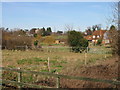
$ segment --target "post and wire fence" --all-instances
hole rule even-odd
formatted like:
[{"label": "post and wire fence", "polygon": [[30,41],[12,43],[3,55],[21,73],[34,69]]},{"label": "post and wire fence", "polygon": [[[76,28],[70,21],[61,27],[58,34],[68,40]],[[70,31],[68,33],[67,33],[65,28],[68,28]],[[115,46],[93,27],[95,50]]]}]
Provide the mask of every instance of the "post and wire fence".
[{"label": "post and wire fence", "polygon": [[[112,52],[109,48],[105,50],[103,48],[99,48],[93,47],[92,48],[86,47],[79,47],[81,48],[76,47],[78,48],[74,47],[60,46],[43,46],[43,47],[38,49],[37,47],[37,49],[38,51],[43,52],[51,53],[62,52],[76,52],[77,50],[78,54],[80,51],[80,53],[84,53],[84,64],[87,65],[88,60],[89,62],[89,57],[90,53],[92,55],[99,54],[97,55],[102,55],[102,56],[101,59],[102,57],[106,59],[109,54],[110,57],[110,53],[112,57]],[[24,48],[26,50],[31,50],[27,48],[29,47],[25,46],[16,46],[16,50],[20,50],[20,48],[23,49]]]},{"label": "post and wire fence", "polygon": [[[0,67],[1,70],[4,71],[10,71],[19,73],[17,74],[17,78],[18,76],[17,81],[6,80],[1,78],[1,80],[0,78],[1,84],[6,83],[10,83],[17,84],[18,88],[21,88],[25,86],[29,87],[40,88],[60,88],[60,80],[61,78],[70,79],[83,80],[88,81],[99,82],[108,83],[114,85],[120,85],[120,82],[116,80],[115,81],[111,80],[105,80],[92,78],[84,77],[78,77],[63,75],[61,75],[57,73],[56,74],[50,73],[50,59],[48,56],[48,68],[49,72],[39,72],[33,71],[23,70],[20,68],[15,69],[15,68]],[[22,82],[22,74],[24,73],[42,75],[47,75],[53,77],[57,78],[56,79],[56,83],[55,87],[44,86],[33,84],[26,83]],[[107,57],[106,55],[112,52],[110,50],[106,51],[105,51],[102,49],[91,48],[87,47],[88,48],[82,48],[82,50],[85,50],[83,52],[85,56],[84,64],[87,65],[88,57],[89,55],[87,54],[103,54],[105,59]],[[43,48],[42,47],[43,51],[51,53],[49,52],[62,52],[67,51],[72,52],[70,51],[74,48],[72,47],[46,47],[48,48],[44,47]]]},{"label": "post and wire fence", "polygon": [[[16,81],[12,81],[10,80],[0,79],[1,86],[2,84],[6,84],[10,83],[14,84],[18,86],[18,88],[21,88],[26,86],[30,88],[60,88],[60,79],[63,78],[67,79],[82,80],[86,81],[99,82],[106,83],[117,86],[118,85],[120,85],[120,81],[114,80],[110,80],[98,79],[94,78],[82,77],[68,76],[67,75],[55,74],[47,72],[39,72],[33,71],[23,70],[19,68],[17,69],[14,68],[0,67],[0,70],[4,71],[4,70],[8,71],[17,72],[18,74],[18,80]],[[43,75],[47,75],[53,77],[57,78],[56,79],[56,86],[54,87],[45,86],[33,84],[27,83],[22,82],[22,73],[33,74]]]}]

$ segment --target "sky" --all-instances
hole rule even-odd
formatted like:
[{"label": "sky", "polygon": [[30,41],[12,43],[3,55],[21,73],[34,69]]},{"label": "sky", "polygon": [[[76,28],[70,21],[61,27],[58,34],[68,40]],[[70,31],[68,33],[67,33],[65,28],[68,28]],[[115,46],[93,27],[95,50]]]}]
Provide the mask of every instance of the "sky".
[{"label": "sky", "polygon": [[2,2],[2,26],[8,28],[12,29],[13,28],[29,29],[34,28],[39,28],[46,27],[44,28],[51,27],[52,29],[52,31],[56,31],[60,30],[64,31],[66,30],[65,28],[67,25],[72,26],[74,30],[79,30],[83,31],[88,27],[97,24],[102,24],[103,29],[107,27],[109,23],[107,20],[111,14],[111,3],[113,2]]}]

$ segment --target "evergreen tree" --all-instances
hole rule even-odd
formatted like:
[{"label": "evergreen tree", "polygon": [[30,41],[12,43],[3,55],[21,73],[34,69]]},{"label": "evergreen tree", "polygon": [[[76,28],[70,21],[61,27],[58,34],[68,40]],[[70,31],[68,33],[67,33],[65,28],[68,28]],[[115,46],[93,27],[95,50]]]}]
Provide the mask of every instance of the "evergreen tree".
[{"label": "evergreen tree", "polygon": [[44,26],[41,30],[42,34],[41,36],[46,36],[46,32]]},{"label": "evergreen tree", "polygon": [[52,32],[51,27],[48,27],[46,33],[48,37],[49,34],[50,36]]},{"label": "evergreen tree", "polygon": [[68,42],[69,46],[73,47],[72,48],[72,51],[77,52],[81,52],[86,49],[87,45],[88,47],[88,42],[85,38],[84,40],[82,33],[78,32],[73,30],[74,31],[68,31]]}]

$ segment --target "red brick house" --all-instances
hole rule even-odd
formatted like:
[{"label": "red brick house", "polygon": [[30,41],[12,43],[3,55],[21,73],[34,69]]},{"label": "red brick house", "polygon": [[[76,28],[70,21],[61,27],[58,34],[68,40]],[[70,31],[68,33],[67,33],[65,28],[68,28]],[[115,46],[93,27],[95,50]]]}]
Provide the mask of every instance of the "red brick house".
[{"label": "red brick house", "polygon": [[104,44],[109,43],[109,39],[107,38],[106,38],[108,34],[107,33],[106,34],[107,30],[98,30],[96,31],[95,31],[91,34],[93,35],[88,35],[83,38],[85,38],[90,42],[96,44],[99,39],[102,39],[102,44]]},{"label": "red brick house", "polygon": [[88,35],[83,37],[88,40],[90,42],[92,42],[92,35]]},{"label": "red brick house", "polygon": [[99,39],[103,39],[104,35],[104,33],[108,30],[96,30],[98,31],[94,31],[92,35],[92,42],[97,43],[97,42]]}]

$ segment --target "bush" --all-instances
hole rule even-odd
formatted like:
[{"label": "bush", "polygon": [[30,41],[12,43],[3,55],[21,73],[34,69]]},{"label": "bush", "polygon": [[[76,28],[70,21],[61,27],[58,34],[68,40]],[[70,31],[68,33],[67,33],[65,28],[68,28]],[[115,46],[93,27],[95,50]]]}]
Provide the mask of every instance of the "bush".
[{"label": "bush", "polygon": [[84,40],[82,33],[78,32],[73,30],[74,31],[68,31],[68,41],[69,47],[70,45],[72,47],[72,51],[75,52],[83,52],[86,48],[87,46],[88,48],[88,42],[85,38]]},{"label": "bush", "polygon": [[35,39],[37,36],[37,34],[34,34]]},{"label": "bush", "polygon": [[101,45],[102,41],[102,39],[100,39],[97,41],[97,45]]},{"label": "bush", "polygon": [[31,37],[25,36],[26,35],[21,35],[17,36],[19,35],[14,35],[13,32],[3,30],[2,33],[2,42],[3,40],[2,45],[3,48],[1,49],[5,49],[5,48],[10,50],[14,49],[23,50],[25,50],[27,45],[28,49],[31,48]]},{"label": "bush", "polygon": [[34,45],[37,46],[38,45],[38,41],[36,41],[38,40],[34,41]]}]

